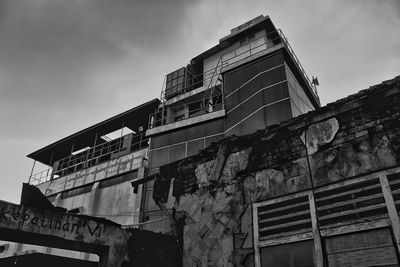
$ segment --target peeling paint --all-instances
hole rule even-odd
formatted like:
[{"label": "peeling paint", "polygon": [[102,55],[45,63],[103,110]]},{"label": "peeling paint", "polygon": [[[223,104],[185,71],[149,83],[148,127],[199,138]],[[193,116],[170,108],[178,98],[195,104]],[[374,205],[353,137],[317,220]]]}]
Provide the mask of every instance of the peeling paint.
[{"label": "peeling paint", "polygon": [[334,138],[339,129],[339,124],[336,118],[332,118],[325,121],[316,124],[310,125],[306,131],[302,133],[301,138],[303,142],[307,147],[308,155],[311,155],[318,151],[318,149],[320,146],[331,142]]},{"label": "peeling paint", "polygon": [[227,158],[222,172],[221,179],[223,181],[228,181],[236,177],[237,172],[245,170],[247,168],[248,164],[249,155],[251,151],[251,148],[250,148],[230,154]]}]

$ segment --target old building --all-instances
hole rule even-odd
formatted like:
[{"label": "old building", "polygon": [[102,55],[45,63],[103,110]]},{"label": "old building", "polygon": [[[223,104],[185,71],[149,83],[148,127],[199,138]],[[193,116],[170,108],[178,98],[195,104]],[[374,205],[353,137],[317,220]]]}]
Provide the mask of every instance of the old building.
[{"label": "old building", "polygon": [[[357,103],[366,108],[365,115],[369,114],[363,99],[367,96],[378,94],[383,89],[374,89],[327,106],[321,109],[315,85],[311,82],[282,32],[276,28],[268,16],[259,16],[231,30],[230,34],[220,39],[218,44],[190,60],[188,65],[166,75],[160,99],[155,99],[62,139],[28,155],[34,161],[46,165],[47,169],[38,173],[33,169],[28,182],[38,187],[54,205],[76,213],[106,218],[126,227],[136,227],[175,235],[183,245],[183,266],[207,264],[211,266],[251,266],[254,261],[257,266],[278,266],[280,260],[292,259],[292,266],[321,266],[346,255],[333,247],[340,240],[334,236],[341,231],[349,234],[346,238],[372,240],[373,236],[396,237],[387,225],[395,220],[393,213],[385,213],[388,193],[383,190],[381,196],[373,190],[373,196],[379,198],[377,211],[367,205],[361,213],[357,211],[358,200],[369,203],[369,196],[356,193],[365,187],[383,185],[386,179],[371,180],[362,178],[334,185],[341,180],[397,164],[395,152],[383,148],[393,146],[390,135],[382,135],[382,142],[367,140],[355,148],[350,138],[364,138],[372,133],[355,124],[364,122],[342,106],[350,105],[348,110],[357,110]],[[7,255],[29,251],[61,255],[88,260],[94,257],[85,252],[67,251],[45,246],[39,247],[26,244],[9,245]],[[364,235],[354,235],[344,226],[326,235],[322,227],[335,229],[330,222],[340,224],[343,216],[350,219],[347,227],[365,230],[379,228]],[[385,248],[389,263],[394,261],[397,245],[382,242],[381,246]],[[376,129],[387,126],[372,120],[385,119],[385,112],[377,112],[369,122]],[[365,229],[361,225],[366,213],[384,219],[371,222]],[[340,203],[355,208],[336,220],[335,210],[342,212]],[[391,104],[381,106],[374,104],[382,110],[392,108]],[[363,251],[357,247],[347,251]],[[289,256],[281,251],[292,251]]]},{"label": "old building", "polygon": [[156,267],[161,266],[170,267],[181,266],[181,257],[176,257],[180,252],[176,239],[172,236],[139,229],[127,229],[112,221],[99,217],[77,214],[60,207],[56,207],[34,186],[24,183],[22,191],[20,205],[7,202],[0,200],[0,239],[8,241],[64,249],[64,252],[73,250],[89,253],[98,257],[98,260],[80,259],[72,258],[67,255],[58,255],[48,253],[29,251],[23,254],[19,253],[6,257],[0,257],[0,266],[4,267],[25,266],[64,266],[87,267],[91,266],[110,267],[135,267],[139,266]]},{"label": "old building", "polygon": [[36,185],[57,205],[86,214],[105,217],[125,225],[130,225],[144,222],[143,227],[156,231],[168,232],[169,224],[164,214],[152,199],[152,181],[148,182],[132,194],[129,181],[141,179],[145,176],[154,177],[161,166],[196,154],[210,144],[227,136],[247,134],[314,109],[320,107],[318,95],[282,32],[276,29],[268,16],[260,16],[231,30],[230,34],[220,39],[218,44],[192,59],[187,66],[166,75],[161,100],[154,100],[69,136],[28,155],[31,159],[46,165],[49,169],[31,174],[30,183]]},{"label": "old building", "polygon": [[[172,213],[166,211],[173,233],[178,239],[181,252],[174,255],[183,266],[393,266],[399,266],[400,224],[399,220],[400,198],[400,76],[313,111],[244,136],[230,136],[212,144],[195,155],[160,167],[160,173],[155,177],[153,198],[158,204],[173,203]],[[70,213],[58,215],[56,222],[68,223],[67,235],[57,232],[57,226],[47,226],[54,214],[29,207],[0,202],[0,232],[3,238],[20,241],[14,231],[40,231],[43,221],[39,224],[36,219],[46,214],[44,232],[67,239],[76,237],[81,241],[109,245],[111,240],[92,238],[101,232],[95,229],[98,222],[109,224],[110,228],[105,234],[115,233],[119,237],[112,241],[119,243],[119,251],[144,252],[143,245],[149,237],[138,236],[138,242],[121,235],[114,223],[92,218],[93,224],[86,218]],[[165,241],[164,237],[155,235],[151,240],[150,249]],[[84,236],[73,234],[80,225],[87,229]],[[129,266],[141,266],[132,255],[128,257],[133,260]],[[51,246],[57,239],[46,237],[45,241]],[[23,242],[41,243],[36,238]],[[141,260],[149,257],[147,253],[142,254]],[[114,257],[120,263],[122,258]],[[78,220],[87,221],[82,225]],[[174,257],[168,259],[174,263]]]},{"label": "old building", "polygon": [[[255,131],[315,109],[320,107],[318,95],[282,32],[276,28],[268,16],[260,16],[231,30],[230,34],[220,39],[218,44],[190,60],[187,66],[166,75],[160,103],[155,113],[151,115],[149,128],[145,133],[150,139],[148,173],[149,177],[158,173],[161,166],[194,155],[212,143],[228,136],[249,134]],[[165,220],[165,215],[152,199],[153,182],[149,181],[143,187],[141,221],[156,221],[145,225],[146,229],[169,232],[169,223]],[[171,208],[173,203],[168,203],[165,208]]]},{"label": "old building", "polygon": [[[6,240],[18,242],[1,244],[0,256],[20,255],[26,252],[37,252],[94,261],[108,257],[118,266],[124,261],[113,253],[107,256],[103,248],[115,243],[115,251],[122,251],[124,259],[136,259],[128,253],[146,251],[141,244],[151,239],[149,246],[158,251],[161,243],[177,244],[179,253],[164,254],[160,259],[182,262],[183,266],[330,266],[399,266],[400,225],[398,212],[400,201],[400,77],[389,80],[321,108],[316,92],[283,34],[275,28],[269,17],[261,16],[235,28],[215,46],[192,59],[187,66],[166,75],[161,100],[155,99],[69,136],[28,155],[32,159],[50,168],[42,172],[32,171],[28,182],[37,187],[53,204],[69,211],[59,215],[60,228],[44,227],[45,233],[52,231],[49,243],[15,237],[13,231],[24,231],[25,214],[30,214],[28,231],[37,231],[40,223],[32,217],[39,212],[54,217],[53,212],[39,211],[32,207],[1,202],[0,232]],[[57,237],[72,240],[83,238],[102,246],[98,251],[54,245]],[[118,239],[96,237],[90,222],[107,224]],[[138,232],[136,242],[129,238],[135,227],[169,234],[172,239],[164,239],[165,235],[140,236],[142,232]],[[87,230],[83,236],[75,233],[80,224]],[[90,218],[84,215],[102,217],[114,222]],[[145,252],[140,260],[150,257]]]},{"label": "old building", "polygon": [[[49,145],[27,156],[49,168],[37,173],[33,172],[29,179],[29,183],[38,187],[48,198],[55,205],[76,213],[106,218],[122,225],[137,225],[139,216],[140,199],[133,193],[130,183],[133,179],[143,178],[147,164],[148,140],[144,133],[147,128],[149,115],[158,106],[159,100],[155,99],[139,106],[94,125]],[[7,256],[29,252],[37,252],[67,256],[77,258],[98,260],[98,257],[81,252],[62,250],[44,246],[40,247],[23,244],[9,246],[3,256]]]},{"label": "old building", "polygon": [[[400,201],[400,76],[330,104],[320,109],[242,137],[228,137],[210,146],[196,155],[161,167],[160,174],[156,180],[153,196],[157,202],[174,202],[174,212],[171,221],[180,231],[183,241],[183,266],[283,266],[287,267],[304,266],[399,266],[400,225],[399,221]],[[172,183],[172,195],[168,194]]]}]

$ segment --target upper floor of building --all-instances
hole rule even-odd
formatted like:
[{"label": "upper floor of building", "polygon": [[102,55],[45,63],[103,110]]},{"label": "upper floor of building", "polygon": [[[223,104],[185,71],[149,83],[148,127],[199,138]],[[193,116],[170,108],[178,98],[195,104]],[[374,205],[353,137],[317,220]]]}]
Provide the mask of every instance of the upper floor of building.
[{"label": "upper floor of building", "polygon": [[[149,138],[145,136],[149,114],[160,104],[158,99],[152,100],[78,132],[53,143],[28,155],[28,157],[34,160],[34,164],[29,179],[29,183],[37,186],[47,195],[52,195],[73,188],[81,186],[112,177],[125,174],[144,166],[147,162],[147,152],[149,144]],[[44,170],[37,171],[36,163],[44,166]]]},{"label": "upper floor of building", "polygon": [[[248,75],[246,80],[232,81],[229,74],[237,71],[245,75],[251,65],[255,62],[281,52],[283,58],[281,63],[271,66],[271,69],[279,67],[285,63],[290,70],[284,75],[293,77],[299,85],[301,93],[306,98],[311,110],[319,107],[320,103],[315,84],[310,80],[281,30],[276,28],[269,17],[261,15],[231,30],[230,34],[220,39],[218,44],[190,60],[188,65],[170,73],[165,76],[161,97],[161,102],[157,110],[149,119],[149,129],[146,134],[150,136],[175,129],[226,115],[230,111],[225,102],[228,97],[235,98],[233,91],[239,91],[241,86],[252,81],[258,76],[270,70],[263,69]],[[230,88],[227,83],[231,84]]]}]

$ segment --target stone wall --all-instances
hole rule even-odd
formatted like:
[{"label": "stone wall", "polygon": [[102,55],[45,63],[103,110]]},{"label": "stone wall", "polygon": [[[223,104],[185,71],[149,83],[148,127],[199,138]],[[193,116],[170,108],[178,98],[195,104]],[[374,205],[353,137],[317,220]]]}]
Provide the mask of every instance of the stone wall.
[{"label": "stone wall", "polygon": [[[320,109],[247,136],[227,138],[210,146],[193,157],[162,167],[160,180],[168,180],[174,178],[173,187],[173,194],[176,199],[176,220],[184,218],[183,243],[183,266],[254,266],[251,203],[320,186],[399,165],[400,161],[400,76],[326,106]],[[154,190],[163,191],[162,185],[167,183],[159,182],[160,187]]]}]

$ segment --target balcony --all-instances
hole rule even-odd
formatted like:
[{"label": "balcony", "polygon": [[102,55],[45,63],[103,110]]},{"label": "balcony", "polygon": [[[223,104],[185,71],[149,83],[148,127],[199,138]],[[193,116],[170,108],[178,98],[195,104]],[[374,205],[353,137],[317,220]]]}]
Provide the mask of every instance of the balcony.
[{"label": "balcony", "polygon": [[[99,145],[84,149],[80,152],[71,154],[70,156],[60,159],[53,164],[53,167],[30,175],[29,179],[29,183],[33,185],[40,185],[47,182],[56,180],[66,176],[74,175],[76,177],[80,176],[85,170],[87,174],[89,169],[100,169],[99,167],[103,165],[110,166],[109,161],[124,161],[123,158],[130,158],[136,152],[148,147],[148,138],[146,138],[144,132],[133,134],[128,134],[119,138],[98,144]],[[120,171],[119,166],[117,172],[121,172]]]},{"label": "balcony", "polygon": [[[213,93],[209,90],[196,96],[202,99],[192,101],[179,105],[163,105],[154,113],[150,115],[149,122],[149,128],[146,133],[146,135],[150,135],[186,126],[215,118],[220,117],[225,115],[224,104],[224,98],[221,89],[221,85],[214,87]],[[212,96],[208,95],[212,94]]]}]

